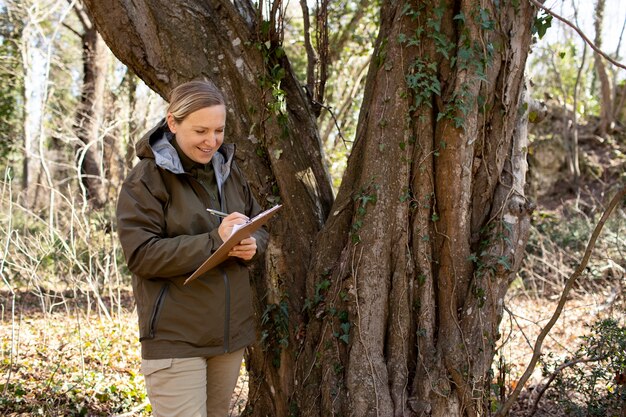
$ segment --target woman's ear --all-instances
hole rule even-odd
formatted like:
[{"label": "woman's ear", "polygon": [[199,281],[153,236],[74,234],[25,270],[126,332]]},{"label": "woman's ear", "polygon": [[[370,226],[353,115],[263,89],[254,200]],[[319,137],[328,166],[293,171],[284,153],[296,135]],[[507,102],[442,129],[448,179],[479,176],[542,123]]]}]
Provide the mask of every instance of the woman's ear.
[{"label": "woman's ear", "polygon": [[172,113],[168,113],[166,118],[168,127],[171,132],[175,134],[176,134],[177,126],[177,124]]}]

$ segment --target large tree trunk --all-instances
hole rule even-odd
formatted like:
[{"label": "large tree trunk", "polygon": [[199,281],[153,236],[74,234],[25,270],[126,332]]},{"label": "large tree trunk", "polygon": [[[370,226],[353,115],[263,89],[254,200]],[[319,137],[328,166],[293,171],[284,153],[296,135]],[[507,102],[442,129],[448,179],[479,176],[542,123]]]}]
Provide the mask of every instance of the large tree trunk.
[{"label": "large tree trunk", "polygon": [[519,105],[523,89],[523,73],[530,40],[530,26],[534,12],[524,1],[517,8],[503,4],[480,10],[473,2],[447,2],[445,8],[433,8],[428,1],[410,5],[384,3],[381,29],[369,76],[357,136],[345,176],[330,217],[317,242],[314,263],[308,278],[308,325],[298,365],[296,385],[302,388],[297,401],[303,416],[394,416],[417,415],[449,416],[483,415],[491,381],[488,377],[495,349],[506,288],[519,266],[528,232],[528,205],[524,197],[526,118]]},{"label": "large tree trunk", "polygon": [[330,209],[332,197],[311,109],[274,39],[264,39],[257,13],[248,2],[211,0],[200,3],[181,1],[86,0],[87,5],[112,51],[161,95],[176,84],[196,77],[209,77],[223,89],[229,101],[228,140],[237,143],[245,173],[264,201],[280,198],[286,207],[272,227],[264,274],[255,281],[257,310],[262,323],[262,340],[249,355],[251,377],[249,413],[259,416],[402,416],[417,415],[454,416],[482,414],[489,389],[489,376],[506,289],[519,264],[527,236],[528,206],[524,196],[526,119],[520,105],[534,9],[526,2],[488,2],[486,10],[469,1],[445,1],[435,8],[430,2],[383,2],[381,27],[369,74],[356,138],[337,200]]}]

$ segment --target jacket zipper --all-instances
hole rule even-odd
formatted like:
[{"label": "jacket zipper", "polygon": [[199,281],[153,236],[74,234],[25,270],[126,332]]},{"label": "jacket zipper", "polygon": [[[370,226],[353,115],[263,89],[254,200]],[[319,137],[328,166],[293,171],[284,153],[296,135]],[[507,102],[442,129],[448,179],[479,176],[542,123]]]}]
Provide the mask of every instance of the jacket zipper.
[{"label": "jacket zipper", "polygon": [[165,295],[167,290],[169,286],[169,283],[165,283],[161,289],[158,296],[153,309],[150,320],[149,335],[144,337],[140,338],[140,341],[148,339],[153,339],[155,336],[155,331],[156,325],[161,308],[164,301]]},{"label": "jacket zipper", "polygon": [[229,279],[224,269],[220,267],[220,270],[222,273],[225,289],[225,294],[224,331],[224,353],[228,353],[230,349],[230,343],[229,345],[230,335],[230,284]]},{"label": "jacket zipper", "polygon": [[[223,345],[224,353],[228,353],[230,349],[230,345],[229,341],[230,337],[230,284],[229,279],[224,269],[220,267],[224,283],[225,291],[225,297],[224,326],[224,340]],[[209,195],[208,191],[204,185],[199,181],[190,175],[189,176],[190,180],[194,182],[200,186],[207,196]],[[220,205],[221,209],[225,211],[226,209],[225,203],[221,197],[220,200]],[[221,195],[221,191],[218,182],[218,191]],[[222,219],[219,219],[220,224]],[[205,200],[205,204],[207,203]]]}]

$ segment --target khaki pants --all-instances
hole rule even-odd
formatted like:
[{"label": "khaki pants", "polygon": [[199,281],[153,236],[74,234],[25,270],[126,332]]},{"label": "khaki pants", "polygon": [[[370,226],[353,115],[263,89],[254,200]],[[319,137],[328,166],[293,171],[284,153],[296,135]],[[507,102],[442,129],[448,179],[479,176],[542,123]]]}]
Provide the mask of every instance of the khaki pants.
[{"label": "khaki pants", "polygon": [[154,417],[227,417],[229,410],[230,400],[239,375],[244,349],[235,352],[207,358],[178,358],[151,360],[142,360],[141,371],[145,378],[147,392],[152,408]]}]

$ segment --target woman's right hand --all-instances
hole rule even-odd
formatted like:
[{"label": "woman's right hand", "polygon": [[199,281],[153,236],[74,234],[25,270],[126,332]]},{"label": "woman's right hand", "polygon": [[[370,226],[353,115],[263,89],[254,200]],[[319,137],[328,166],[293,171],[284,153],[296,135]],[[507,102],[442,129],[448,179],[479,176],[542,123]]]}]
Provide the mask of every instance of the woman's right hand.
[{"label": "woman's right hand", "polygon": [[244,224],[248,219],[248,217],[238,212],[233,212],[223,219],[218,229],[218,233],[222,240],[225,241],[229,238],[232,233],[233,227],[236,225]]}]

